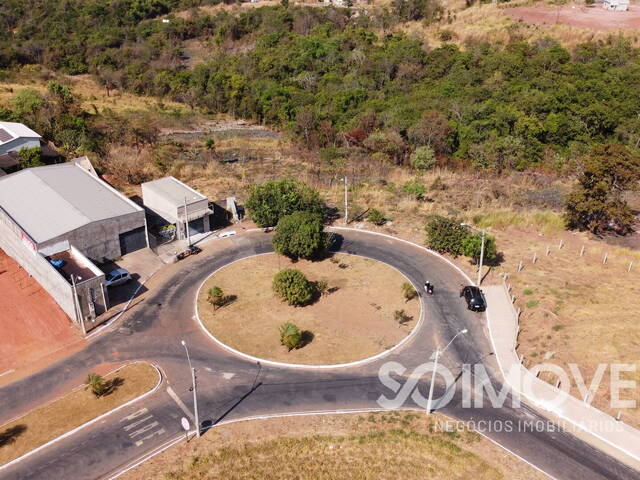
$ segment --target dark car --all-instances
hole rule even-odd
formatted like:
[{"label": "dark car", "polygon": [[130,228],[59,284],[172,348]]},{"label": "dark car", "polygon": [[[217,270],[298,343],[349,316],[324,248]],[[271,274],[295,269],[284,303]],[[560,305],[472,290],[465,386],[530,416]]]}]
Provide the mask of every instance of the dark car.
[{"label": "dark car", "polygon": [[459,295],[464,298],[467,304],[469,310],[480,312],[486,311],[486,304],[484,296],[482,292],[479,287],[475,286],[464,286]]}]

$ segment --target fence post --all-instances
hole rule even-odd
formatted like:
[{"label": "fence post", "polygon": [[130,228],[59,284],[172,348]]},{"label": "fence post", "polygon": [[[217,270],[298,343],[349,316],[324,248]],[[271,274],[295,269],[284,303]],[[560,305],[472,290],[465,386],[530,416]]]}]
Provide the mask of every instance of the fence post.
[{"label": "fence post", "polygon": [[562,248],[564,244],[563,239],[560,239],[559,246],[558,244],[558,249],[562,249]]},{"label": "fence post", "polygon": [[535,264],[537,259],[537,252],[534,252],[532,260],[532,263]]},{"label": "fence post", "polygon": [[585,250],[585,246],[583,245],[581,248],[580,252],[580,256],[581,258],[584,254]]},{"label": "fence post", "polygon": [[523,267],[523,263],[522,260],[521,260],[518,265],[517,270],[517,272],[520,272],[521,271]]},{"label": "fence post", "polygon": [[628,268],[628,272],[630,272],[632,268],[634,262],[632,260],[629,264]]},{"label": "fence post", "polygon": [[608,252],[605,252],[603,260],[603,262],[601,263],[606,264],[608,257]]},{"label": "fence post", "polygon": [[550,253],[550,248],[547,244],[545,255],[548,256]]}]

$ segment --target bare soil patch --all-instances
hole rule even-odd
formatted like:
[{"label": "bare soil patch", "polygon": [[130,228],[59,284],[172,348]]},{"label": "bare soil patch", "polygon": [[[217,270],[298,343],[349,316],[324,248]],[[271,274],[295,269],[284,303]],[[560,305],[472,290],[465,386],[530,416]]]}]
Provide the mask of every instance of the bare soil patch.
[{"label": "bare soil patch", "polygon": [[603,9],[601,5],[595,5],[589,8],[582,5],[569,5],[558,7],[524,6],[506,10],[510,18],[531,24],[540,25],[547,25],[560,24],[575,27],[579,27],[597,31],[620,30],[640,30],[640,8],[632,4],[628,12],[616,12]]},{"label": "bare soil patch", "polygon": [[141,362],[123,367],[106,376],[106,380],[113,383],[113,388],[110,393],[101,397],[96,397],[82,385],[63,397],[36,409],[17,419],[0,427],[0,466],[89,421],[151,390],[158,382],[158,372],[149,364]]},{"label": "bare soil patch", "polygon": [[506,478],[517,480],[541,480],[547,477],[487,440],[472,432],[444,433],[433,431],[435,425],[446,420],[436,414],[428,417],[414,413],[393,411],[386,413],[279,418],[231,424],[215,428],[199,439],[182,443],[153,458],[123,476],[123,480],[162,478],[169,480],[184,480],[197,478],[254,479],[311,479],[315,480],[347,478],[356,480],[377,478],[411,480],[450,480],[454,479],[495,480]]},{"label": "bare soil patch", "polygon": [[[410,333],[420,317],[420,307],[417,297],[405,303],[400,286],[408,280],[393,268],[380,262],[352,255],[336,254],[332,258],[317,262],[304,261],[292,262],[287,257],[271,254],[245,259],[223,268],[206,281],[198,296],[198,311],[201,319],[210,332],[226,345],[248,354],[273,361],[307,364],[329,364],[344,363],[363,359],[379,353],[394,346]],[[318,299],[315,303],[302,307],[289,306],[276,297],[272,290],[272,277],[282,268],[295,268],[301,270],[310,281],[327,281],[331,292]],[[280,344],[278,329],[285,322],[293,322],[303,331],[307,331],[307,344],[301,348],[290,352]],[[215,311],[206,301],[207,291],[213,286],[221,287],[225,295],[236,297],[231,303]],[[394,318],[395,310],[404,310],[410,320],[401,326]]]}]

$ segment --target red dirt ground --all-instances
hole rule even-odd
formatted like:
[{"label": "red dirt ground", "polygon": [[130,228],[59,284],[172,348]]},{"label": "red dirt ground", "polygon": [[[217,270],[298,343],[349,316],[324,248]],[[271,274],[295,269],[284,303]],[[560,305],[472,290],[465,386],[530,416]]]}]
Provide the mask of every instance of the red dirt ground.
[{"label": "red dirt ground", "polygon": [[581,6],[545,7],[519,7],[507,9],[508,16],[514,20],[520,20],[526,23],[540,25],[561,24],[576,27],[586,28],[597,31],[601,31],[627,29],[636,30],[640,29],[640,7],[632,4],[627,12],[614,12],[603,9],[601,3],[590,7]]},{"label": "red dirt ground", "polygon": [[[73,326],[71,321],[55,302],[52,297],[11,258],[0,249],[0,374],[34,363],[71,344],[84,342],[81,335]],[[13,375],[6,374],[5,378],[0,377],[1,382]]]}]

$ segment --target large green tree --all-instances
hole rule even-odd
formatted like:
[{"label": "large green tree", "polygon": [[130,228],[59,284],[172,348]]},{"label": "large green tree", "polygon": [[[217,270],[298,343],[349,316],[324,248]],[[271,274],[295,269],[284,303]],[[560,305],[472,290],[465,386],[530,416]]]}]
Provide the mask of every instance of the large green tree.
[{"label": "large green tree", "polygon": [[251,217],[257,225],[261,227],[274,226],[284,217],[298,211],[303,211],[322,216],[324,204],[317,191],[302,182],[290,179],[280,179],[278,180],[254,185],[249,188],[249,193],[245,204]]},{"label": "large green tree", "polygon": [[323,221],[321,215],[305,211],[299,211],[281,218],[278,222],[272,243],[275,251],[280,254],[285,255],[294,259],[301,258],[307,259],[318,258],[326,251],[328,244],[328,236],[324,231]]},{"label": "large green tree", "polygon": [[624,198],[624,193],[633,190],[637,191],[640,178],[640,156],[631,152],[628,148],[619,144],[603,144],[594,147],[582,160],[582,170],[579,175],[577,184],[567,197],[565,218],[568,227],[589,230],[595,233],[601,233],[611,230],[621,233],[628,233],[634,220],[634,214]]}]

